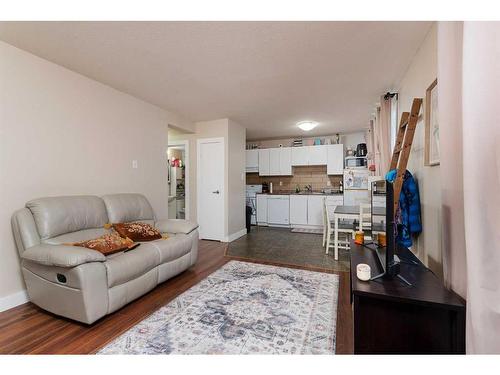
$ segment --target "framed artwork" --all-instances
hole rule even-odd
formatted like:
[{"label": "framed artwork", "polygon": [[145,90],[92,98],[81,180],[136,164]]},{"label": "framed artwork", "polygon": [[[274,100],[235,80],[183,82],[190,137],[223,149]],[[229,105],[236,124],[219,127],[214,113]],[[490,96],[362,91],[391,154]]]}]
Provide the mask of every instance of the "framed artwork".
[{"label": "framed artwork", "polygon": [[437,78],[428,88],[426,91],[425,106],[425,148],[424,152],[425,156],[425,165],[428,166],[440,165],[439,135],[438,108],[438,93]]}]

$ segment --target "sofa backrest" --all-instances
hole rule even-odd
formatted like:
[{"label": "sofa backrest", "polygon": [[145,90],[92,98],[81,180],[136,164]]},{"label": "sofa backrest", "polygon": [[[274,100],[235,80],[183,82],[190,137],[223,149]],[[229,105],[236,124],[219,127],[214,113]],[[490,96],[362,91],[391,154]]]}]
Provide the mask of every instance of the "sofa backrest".
[{"label": "sofa backrest", "polygon": [[106,207],[109,219],[111,223],[116,223],[137,221],[152,222],[154,221],[154,212],[149,202],[146,197],[140,194],[132,193],[125,193],[121,194],[116,194],[106,195],[102,197]]},{"label": "sofa backrest", "polygon": [[40,237],[42,241],[64,234],[88,229],[101,228],[109,222],[105,204],[101,198],[96,196],[62,196],[60,197],[49,197],[32,200],[26,203],[26,207],[31,211]]}]

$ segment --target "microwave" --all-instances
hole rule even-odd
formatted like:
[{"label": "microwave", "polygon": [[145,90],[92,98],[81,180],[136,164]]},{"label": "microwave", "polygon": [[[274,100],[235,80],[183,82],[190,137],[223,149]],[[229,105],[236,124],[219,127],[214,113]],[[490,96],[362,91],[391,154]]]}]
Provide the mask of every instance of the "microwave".
[{"label": "microwave", "polygon": [[345,160],[345,168],[367,168],[367,158],[365,157],[346,157]]}]

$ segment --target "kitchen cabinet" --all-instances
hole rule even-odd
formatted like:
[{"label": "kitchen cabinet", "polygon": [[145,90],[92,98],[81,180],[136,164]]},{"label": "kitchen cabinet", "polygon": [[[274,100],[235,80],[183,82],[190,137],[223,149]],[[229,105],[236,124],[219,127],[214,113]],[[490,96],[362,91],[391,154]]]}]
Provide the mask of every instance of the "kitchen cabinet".
[{"label": "kitchen cabinet", "polygon": [[269,166],[270,164],[269,171],[269,175],[274,176],[280,175],[280,148],[271,148],[269,151]]},{"label": "kitchen cabinet", "polygon": [[289,225],[289,195],[269,195],[267,201],[267,211],[268,215],[267,222],[270,225]]},{"label": "kitchen cabinet", "polygon": [[323,207],[325,196],[321,195],[307,195],[307,224],[317,226],[323,226]]},{"label": "kitchen cabinet", "polygon": [[268,211],[268,196],[263,194],[257,194],[256,199],[256,219],[257,223],[267,223]]},{"label": "kitchen cabinet", "polygon": [[291,160],[292,148],[290,147],[284,147],[279,149],[280,151],[280,175],[287,176],[291,176],[292,174],[292,167]]},{"label": "kitchen cabinet", "polygon": [[309,161],[308,146],[303,146],[301,147],[292,147],[291,154],[291,165],[294,166],[305,166],[309,165]]},{"label": "kitchen cabinet", "polygon": [[259,170],[259,157],[258,159],[259,154],[259,150],[258,149],[254,149],[252,150],[246,150],[246,172],[249,173],[258,172]]},{"label": "kitchen cabinet", "polygon": [[259,149],[258,152],[258,157],[259,175],[262,176],[269,176],[270,174],[270,149]]},{"label": "kitchen cabinet", "polygon": [[304,195],[290,195],[290,225],[308,225],[308,196]]},{"label": "kitchen cabinet", "polygon": [[321,165],[327,165],[327,150],[328,146],[326,145],[318,145],[316,146],[306,146],[309,158],[308,163],[308,165],[312,166]]},{"label": "kitchen cabinet", "polygon": [[327,151],[327,175],[342,175],[344,168],[344,153],[342,144],[337,144],[333,145],[326,145]]}]

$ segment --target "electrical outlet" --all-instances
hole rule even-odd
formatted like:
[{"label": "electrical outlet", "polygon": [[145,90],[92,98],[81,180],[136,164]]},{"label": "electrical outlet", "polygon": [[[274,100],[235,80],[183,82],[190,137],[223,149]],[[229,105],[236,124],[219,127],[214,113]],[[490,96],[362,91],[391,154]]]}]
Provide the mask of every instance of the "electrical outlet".
[{"label": "electrical outlet", "polygon": [[327,180],[327,185],[328,187],[331,186],[331,181],[329,180]]},{"label": "electrical outlet", "polygon": [[283,182],[281,181],[279,181],[279,186],[283,186]]},{"label": "electrical outlet", "polygon": [[132,160],[132,167],[133,169],[137,169],[138,167],[138,161],[136,160]]}]

